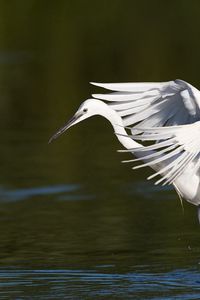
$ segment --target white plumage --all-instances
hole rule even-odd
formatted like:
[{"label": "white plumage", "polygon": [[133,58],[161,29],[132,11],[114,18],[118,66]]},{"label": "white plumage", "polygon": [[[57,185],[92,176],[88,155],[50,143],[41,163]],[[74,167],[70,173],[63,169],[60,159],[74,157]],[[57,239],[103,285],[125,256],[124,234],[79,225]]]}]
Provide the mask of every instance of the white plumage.
[{"label": "white plumage", "polygon": [[[193,86],[182,80],[177,80],[161,83],[134,83],[106,84],[92,83],[95,85],[111,90],[116,91],[108,94],[93,94],[93,97],[106,101],[109,101],[108,105],[118,113],[122,117],[124,126],[128,126],[132,133],[130,136],[133,140],[148,141],[155,141],[154,145],[147,146],[139,151],[160,150],[154,153],[142,156],[142,158],[130,160],[130,162],[139,160],[148,161],[142,165],[134,167],[134,169],[141,167],[154,165],[162,162],[167,161],[167,165],[164,164],[162,168],[149,178],[150,179],[158,175],[164,175],[161,179],[157,180],[156,184],[162,182],[171,184],[179,177],[187,166],[193,161],[194,174],[198,169],[200,164],[199,160],[200,140],[200,121],[200,92]],[[128,151],[136,151],[134,149],[130,150]]]},{"label": "white plumage", "polygon": [[116,91],[108,94],[93,94],[93,97],[99,99],[109,101],[108,105],[109,105],[123,117],[124,126],[131,126],[139,122],[141,122],[136,126],[150,127],[180,125],[193,123],[196,121],[200,120],[200,91],[188,83],[182,80],[177,80],[161,83],[134,83],[106,84],[92,83],[95,85],[111,90]]},{"label": "white plumage", "polygon": [[[177,80],[168,82],[154,83],[91,83],[94,85],[109,90],[109,93],[99,94],[93,94],[94,99],[89,99],[83,102],[71,121],[58,131],[50,140],[54,139],[71,126],[93,115],[102,115],[110,121],[119,140],[127,150],[121,151],[134,153],[138,158],[124,161],[124,162],[143,161],[143,165],[137,165],[134,169],[146,166],[152,167],[156,172],[147,179],[151,179],[159,175],[163,176],[155,182],[157,183],[168,184],[173,184],[177,192],[188,201],[196,205],[200,205],[200,174],[199,170],[200,166],[200,91],[188,83],[182,80]],[[137,140],[144,142],[148,141],[150,145],[143,145],[136,142]]]}]

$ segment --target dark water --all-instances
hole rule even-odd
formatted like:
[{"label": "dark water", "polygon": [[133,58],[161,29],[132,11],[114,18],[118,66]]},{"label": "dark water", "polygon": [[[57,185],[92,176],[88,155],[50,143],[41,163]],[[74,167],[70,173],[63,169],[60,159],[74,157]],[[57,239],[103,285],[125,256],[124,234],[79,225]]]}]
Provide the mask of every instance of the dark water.
[{"label": "dark water", "polygon": [[200,40],[199,2],[177,1],[162,3],[158,1],[91,1],[0,1],[0,135],[1,139],[0,154],[0,299],[200,299],[200,234],[195,207],[185,202],[183,212],[178,198],[172,188],[156,187],[146,179],[151,170],[133,171],[130,165],[120,164],[121,160],[130,156],[115,152],[121,148],[108,122],[100,118],[94,118],[76,126],[54,143],[48,145],[48,139],[75,111],[82,100],[86,99],[95,89],[89,86],[88,81],[163,81],[178,77],[187,80],[200,88],[199,60]]}]

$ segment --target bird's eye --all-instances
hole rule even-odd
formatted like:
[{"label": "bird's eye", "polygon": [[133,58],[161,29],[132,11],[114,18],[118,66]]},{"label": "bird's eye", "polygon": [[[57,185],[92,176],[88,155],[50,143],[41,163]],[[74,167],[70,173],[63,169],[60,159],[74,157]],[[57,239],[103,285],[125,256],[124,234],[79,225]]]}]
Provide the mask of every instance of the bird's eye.
[{"label": "bird's eye", "polygon": [[86,108],[84,108],[83,111],[85,113],[89,110]]}]

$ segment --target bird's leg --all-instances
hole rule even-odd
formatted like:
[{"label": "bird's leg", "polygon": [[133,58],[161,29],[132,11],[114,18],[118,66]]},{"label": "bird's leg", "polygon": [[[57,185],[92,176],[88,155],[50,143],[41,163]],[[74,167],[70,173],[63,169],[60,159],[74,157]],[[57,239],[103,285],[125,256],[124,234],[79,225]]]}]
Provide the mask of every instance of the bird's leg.
[{"label": "bird's leg", "polygon": [[198,205],[198,215],[199,225],[200,223],[200,205]]}]

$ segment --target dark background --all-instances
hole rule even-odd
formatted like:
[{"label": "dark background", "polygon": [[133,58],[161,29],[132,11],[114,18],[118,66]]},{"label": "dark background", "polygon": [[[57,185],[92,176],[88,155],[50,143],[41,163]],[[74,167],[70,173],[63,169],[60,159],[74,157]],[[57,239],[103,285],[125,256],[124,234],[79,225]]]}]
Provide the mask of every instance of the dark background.
[{"label": "dark background", "polygon": [[[3,295],[47,299],[61,299],[68,296],[78,300],[84,297],[97,297],[107,291],[106,297],[116,299],[116,294],[123,299],[131,297],[144,299],[166,295],[171,298],[177,296],[187,299],[198,294],[198,282],[193,279],[190,286],[189,279],[198,274],[199,248],[199,228],[195,206],[184,203],[185,211],[183,215],[178,197],[172,188],[162,189],[145,180],[151,169],[131,171],[131,165],[122,165],[120,161],[131,156],[115,152],[121,148],[108,121],[98,117],[90,119],[75,127],[49,146],[48,139],[61,125],[71,117],[81,103],[98,89],[89,85],[89,81],[106,82],[163,81],[181,78],[200,88],[200,37],[200,1],[143,1],[114,0],[110,1],[46,1],[15,1],[0,1],[0,173],[0,287]],[[100,268],[100,276],[87,276],[87,269],[98,274]],[[163,285],[157,285],[156,280],[160,274]],[[42,279],[37,273],[38,269],[44,271]],[[72,270],[78,274],[74,282]],[[187,294],[192,287],[195,294]],[[137,283],[138,271],[142,276]],[[107,282],[104,274],[111,276]],[[46,278],[45,272],[50,272]],[[117,280],[113,274],[118,274]]]}]

